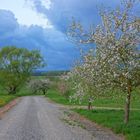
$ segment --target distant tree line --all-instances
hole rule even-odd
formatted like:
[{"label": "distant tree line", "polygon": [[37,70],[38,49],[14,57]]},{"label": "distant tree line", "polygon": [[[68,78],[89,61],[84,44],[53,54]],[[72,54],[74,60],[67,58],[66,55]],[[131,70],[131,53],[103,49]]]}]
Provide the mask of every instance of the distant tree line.
[{"label": "distant tree line", "polygon": [[37,71],[33,71],[32,75],[35,76],[47,76],[47,77],[51,76],[49,77],[54,76],[60,76],[64,74],[67,74],[69,71],[68,70],[64,71],[66,70],[62,71],[57,70],[59,71],[55,70],[57,71],[41,71],[35,70]]}]

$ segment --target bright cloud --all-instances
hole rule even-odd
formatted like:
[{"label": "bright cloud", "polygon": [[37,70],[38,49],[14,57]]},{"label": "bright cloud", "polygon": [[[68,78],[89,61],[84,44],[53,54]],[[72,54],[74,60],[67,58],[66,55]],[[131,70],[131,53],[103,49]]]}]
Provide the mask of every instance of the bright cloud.
[{"label": "bright cloud", "polygon": [[[44,18],[44,16],[38,14],[33,10],[32,10],[30,6],[28,6],[26,2],[24,1],[26,0],[11,0],[13,1],[5,0],[0,0],[0,9],[3,9],[12,11],[17,19],[18,23],[24,25],[28,26],[33,25],[37,25],[41,26],[45,28],[51,28],[52,26],[50,21],[46,18]],[[50,5],[48,1],[42,0],[44,1],[43,4],[45,4],[47,9],[47,4],[49,8],[49,4]]]}]

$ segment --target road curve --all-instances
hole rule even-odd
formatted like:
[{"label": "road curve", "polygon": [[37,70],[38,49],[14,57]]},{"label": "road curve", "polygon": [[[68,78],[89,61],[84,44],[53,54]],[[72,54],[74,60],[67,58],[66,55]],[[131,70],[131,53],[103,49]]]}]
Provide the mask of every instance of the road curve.
[{"label": "road curve", "polygon": [[40,96],[34,96],[30,97],[22,97],[21,101],[14,107],[8,112],[4,115],[4,116],[0,121],[0,140],[98,140],[92,136],[91,136],[89,132],[82,128],[77,126],[73,127],[69,125],[65,122],[62,120],[64,114],[61,108],[57,105],[49,102],[44,98]]}]

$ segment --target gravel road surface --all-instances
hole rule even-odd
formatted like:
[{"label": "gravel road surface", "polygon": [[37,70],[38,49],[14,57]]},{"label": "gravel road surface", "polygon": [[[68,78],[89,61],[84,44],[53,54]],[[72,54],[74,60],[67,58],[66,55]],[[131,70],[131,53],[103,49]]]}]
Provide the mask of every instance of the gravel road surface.
[{"label": "gravel road surface", "polygon": [[63,120],[64,112],[58,105],[49,102],[44,98],[40,96],[34,96],[30,97],[22,97],[21,101],[14,107],[4,115],[2,119],[0,121],[0,140],[97,140],[95,137],[91,136],[91,134],[87,131],[81,127],[75,126],[70,125]]}]

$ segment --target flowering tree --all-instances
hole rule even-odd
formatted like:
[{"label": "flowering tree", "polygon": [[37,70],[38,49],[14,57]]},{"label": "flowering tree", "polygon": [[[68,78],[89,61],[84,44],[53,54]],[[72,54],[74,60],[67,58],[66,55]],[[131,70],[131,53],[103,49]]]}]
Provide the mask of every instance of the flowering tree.
[{"label": "flowering tree", "polygon": [[46,93],[50,87],[50,83],[49,79],[45,79],[39,80],[35,79],[37,80],[31,80],[28,85],[29,89],[35,94],[35,93],[42,92],[45,96]]},{"label": "flowering tree", "polygon": [[95,70],[97,62],[95,57],[92,54],[90,49],[90,52],[82,57],[82,62],[75,67],[73,69],[68,75],[70,79],[71,84],[75,92],[70,98],[72,101],[72,99],[79,100],[80,104],[82,100],[86,98],[87,100],[88,98],[88,108],[90,111],[92,103],[95,98],[96,98],[97,94],[96,95],[98,79],[95,77],[97,76],[96,69]]},{"label": "flowering tree", "polygon": [[[96,46],[96,55],[97,65],[93,67],[91,66],[89,72],[93,69],[98,69],[98,71],[96,71],[96,78],[98,78],[98,82],[101,84],[98,84],[99,88],[103,87],[114,88],[120,88],[126,95],[125,115],[124,122],[127,123],[129,119],[130,105],[131,98],[131,94],[134,88],[140,85],[140,47],[139,49],[140,43],[140,17],[132,15],[132,11],[134,7],[136,1],[134,0],[128,0],[123,3],[123,8],[118,8],[114,11],[107,11],[101,12],[102,24],[97,26],[94,31],[91,28],[90,32],[84,32],[82,26],[78,23],[74,22],[71,27],[70,29],[71,33],[71,37],[74,38],[78,39],[78,42],[83,44],[87,43],[88,44],[95,44]],[[91,72],[90,76],[94,75]],[[137,4],[140,4],[139,0]]]},{"label": "flowering tree", "polygon": [[125,123],[127,123],[129,119],[131,93],[134,88],[140,84],[140,48],[139,49],[140,41],[140,18],[136,17],[132,17],[130,12],[131,12],[134,3],[132,1],[128,1],[130,2],[125,3],[124,11],[118,10],[111,12],[105,12],[101,15],[102,17],[103,25],[97,27],[95,32],[93,36],[95,42],[97,46],[97,56],[100,62],[101,62],[100,65],[102,65],[101,73],[104,73],[103,79],[104,77],[106,82],[105,84],[112,87],[116,87],[119,88],[126,93],[125,117]]},{"label": "flowering tree", "polygon": [[70,93],[69,83],[66,79],[65,75],[63,75],[59,78],[59,82],[57,84],[57,88],[60,93],[64,96],[65,96],[65,98],[69,99]]}]

